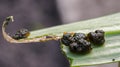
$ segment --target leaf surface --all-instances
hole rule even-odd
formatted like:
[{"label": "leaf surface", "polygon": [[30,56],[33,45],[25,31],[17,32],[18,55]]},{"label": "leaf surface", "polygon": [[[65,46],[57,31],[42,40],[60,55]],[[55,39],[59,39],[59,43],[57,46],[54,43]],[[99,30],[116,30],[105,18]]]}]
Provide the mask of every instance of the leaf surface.
[{"label": "leaf surface", "polygon": [[[115,14],[103,17],[92,19],[84,21],[82,21],[74,23],[63,25],[53,27],[39,30],[32,31],[29,33],[31,33],[29,37],[25,39],[17,40],[11,43],[23,43],[36,42],[40,42],[42,41],[38,39],[45,39],[41,37],[48,36],[54,36],[51,40],[53,39],[56,40],[60,39],[63,34],[63,32],[79,32],[86,33],[100,29],[100,30],[104,30],[105,32],[105,37],[106,41],[104,45],[104,46],[97,47],[93,47],[92,51],[88,54],[84,55],[79,54],[75,54],[71,52],[70,51],[68,47],[63,45],[62,46],[61,48],[63,52],[70,61],[71,65],[71,67],[75,67],[80,66],[89,65],[100,64],[114,62],[120,61],[120,13],[116,13],[118,14]],[[10,42],[12,41],[8,40],[6,40]],[[4,28],[4,25],[3,26]]]}]

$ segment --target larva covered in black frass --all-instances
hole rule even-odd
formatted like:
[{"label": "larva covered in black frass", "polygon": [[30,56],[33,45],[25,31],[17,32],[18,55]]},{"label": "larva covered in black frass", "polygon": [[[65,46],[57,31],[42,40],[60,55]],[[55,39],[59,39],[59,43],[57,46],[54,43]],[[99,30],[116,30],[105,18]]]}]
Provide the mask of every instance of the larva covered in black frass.
[{"label": "larva covered in black frass", "polygon": [[103,45],[105,41],[104,35],[104,31],[102,30],[95,30],[97,31],[88,33],[87,37],[89,38],[90,42],[94,44],[95,45]]},{"label": "larva covered in black frass", "polygon": [[15,33],[12,37],[12,38],[17,40],[21,39],[26,38],[30,35],[30,32],[26,29],[21,29]]}]

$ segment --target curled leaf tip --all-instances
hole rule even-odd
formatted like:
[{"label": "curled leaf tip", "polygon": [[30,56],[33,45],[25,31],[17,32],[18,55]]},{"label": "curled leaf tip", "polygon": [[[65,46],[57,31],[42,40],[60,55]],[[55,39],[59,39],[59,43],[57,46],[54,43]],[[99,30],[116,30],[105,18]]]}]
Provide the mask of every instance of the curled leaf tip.
[{"label": "curled leaf tip", "polygon": [[2,33],[4,38],[8,41],[12,43],[13,42],[18,42],[15,40],[11,37],[5,32],[6,30],[6,28],[5,27],[11,22],[9,21],[13,22],[14,21],[13,16],[10,16],[6,18],[3,23],[2,28]]},{"label": "curled leaf tip", "polygon": [[14,21],[13,16],[10,16],[6,18],[3,23],[2,28],[2,32],[3,36],[8,42],[13,43],[25,43],[38,42],[43,42],[51,40],[57,40],[61,38],[58,36],[52,36],[50,37],[41,35],[41,37],[37,38],[27,38],[19,39],[17,40],[10,36],[6,33],[6,27],[9,23]]}]

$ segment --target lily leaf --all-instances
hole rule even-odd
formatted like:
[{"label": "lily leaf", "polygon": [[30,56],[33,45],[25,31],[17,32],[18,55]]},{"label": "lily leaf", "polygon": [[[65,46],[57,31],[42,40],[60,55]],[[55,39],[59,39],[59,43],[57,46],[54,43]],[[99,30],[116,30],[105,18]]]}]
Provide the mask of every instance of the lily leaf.
[{"label": "lily leaf", "polygon": [[[22,43],[37,42],[41,42],[51,40],[57,40],[61,38],[63,34],[63,32],[79,32],[86,33],[100,29],[100,30],[104,30],[105,32],[105,37],[106,41],[104,45],[104,46],[97,47],[93,47],[92,51],[89,53],[84,55],[80,54],[76,54],[71,52],[70,51],[68,47],[63,45],[62,46],[61,48],[66,57],[70,60],[70,63],[71,67],[83,66],[87,65],[91,65],[107,63],[120,61],[120,13],[115,14],[111,15],[98,18],[88,20],[84,21],[82,21],[74,23],[63,25],[53,27],[39,30],[32,31],[29,33],[31,33],[29,37],[24,39],[16,40],[15,40],[6,33],[5,30],[6,23],[10,22],[7,20],[4,21],[2,28],[3,35],[6,40],[12,43]],[[49,38],[47,38],[47,36],[52,36]],[[12,18],[11,17],[7,17],[10,18],[12,21]]]}]

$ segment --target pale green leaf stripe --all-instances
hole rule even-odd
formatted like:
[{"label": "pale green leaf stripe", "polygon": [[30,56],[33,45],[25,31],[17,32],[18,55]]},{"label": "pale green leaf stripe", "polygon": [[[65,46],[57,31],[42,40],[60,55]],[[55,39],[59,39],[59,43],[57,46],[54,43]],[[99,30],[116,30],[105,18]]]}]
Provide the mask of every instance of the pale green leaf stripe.
[{"label": "pale green leaf stripe", "polygon": [[[74,23],[63,25],[53,27],[39,30],[32,31],[30,36],[28,37],[31,38],[32,38],[44,35],[46,34],[47,36],[47,34],[58,35],[62,35],[63,32],[83,32],[88,33],[86,32],[92,31],[96,29],[101,29],[102,28],[103,30],[103,27],[105,31],[110,31],[119,30],[120,22],[120,13],[118,13],[113,15],[112,15],[99,18],[95,19],[88,20],[86,21],[82,21]],[[114,25],[114,29],[113,27]]]}]

